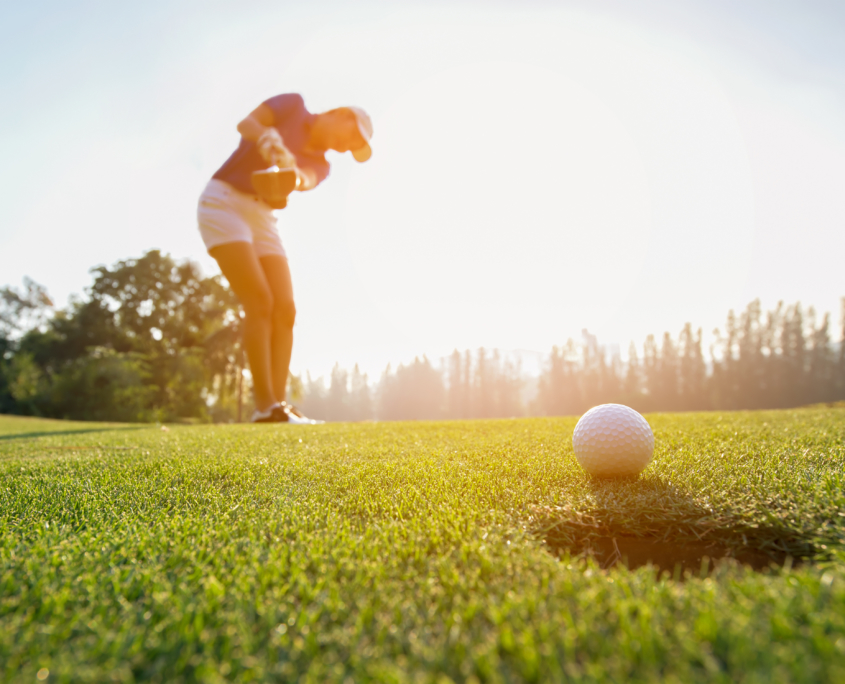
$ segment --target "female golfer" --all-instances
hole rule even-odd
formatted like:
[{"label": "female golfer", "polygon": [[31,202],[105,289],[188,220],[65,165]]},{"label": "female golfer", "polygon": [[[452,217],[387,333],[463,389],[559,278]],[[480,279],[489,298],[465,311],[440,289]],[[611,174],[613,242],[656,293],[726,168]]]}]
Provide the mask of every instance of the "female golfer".
[{"label": "female golfer", "polygon": [[358,162],[366,161],[371,155],[372,124],[367,114],[358,108],[343,107],[318,114],[309,113],[300,94],[285,94],[268,99],[237,125],[241,140],[237,149],[213,176],[200,197],[198,209],[199,229],[209,254],[215,259],[242,305],[245,314],[243,340],[253,380],[255,408],[252,422],[313,423],[285,401],[292,347],[295,310],[291,278],[285,251],[280,240],[273,208],[258,195],[252,184],[252,173],[273,166],[296,168],[296,191],[312,190],[329,175],[330,166],[325,157],[326,151],[351,152]]}]

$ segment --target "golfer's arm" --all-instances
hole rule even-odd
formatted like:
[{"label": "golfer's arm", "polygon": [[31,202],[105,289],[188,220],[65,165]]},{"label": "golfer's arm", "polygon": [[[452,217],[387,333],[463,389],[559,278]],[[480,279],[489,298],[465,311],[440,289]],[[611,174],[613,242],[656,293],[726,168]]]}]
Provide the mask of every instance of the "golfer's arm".
[{"label": "golfer's arm", "polygon": [[267,105],[262,103],[244,119],[238,124],[237,129],[243,138],[250,141],[257,141],[267,128],[273,126],[275,119],[272,111]]},{"label": "golfer's arm", "polygon": [[[262,103],[244,119],[238,124],[237,129],[244,139],[252,141],[257,141],[267,128],[271,126],[276,122],[272,111],[267,105]],[[305,191],[313,189],[319,183],[315,172],[309,169],[304,169],[298,168],[300,183],[296,189],[299,191]]]}]

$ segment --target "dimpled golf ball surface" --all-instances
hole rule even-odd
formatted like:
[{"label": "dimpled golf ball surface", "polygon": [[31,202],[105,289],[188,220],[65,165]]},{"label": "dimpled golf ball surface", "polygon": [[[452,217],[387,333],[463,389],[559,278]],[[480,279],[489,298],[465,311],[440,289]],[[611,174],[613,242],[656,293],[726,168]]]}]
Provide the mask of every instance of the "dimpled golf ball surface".
[{"label": "dimpled golf ball surface", "polygon": [[645,468],[652,458],[654,446],[654,436],[649,424],[637,411],[623,405],[615,404],[603,404],[591,409],[581,417],[576,426],[573,436],[573,446],[577,460],[588,473],[596,477],[608,478],[636,476]]}]

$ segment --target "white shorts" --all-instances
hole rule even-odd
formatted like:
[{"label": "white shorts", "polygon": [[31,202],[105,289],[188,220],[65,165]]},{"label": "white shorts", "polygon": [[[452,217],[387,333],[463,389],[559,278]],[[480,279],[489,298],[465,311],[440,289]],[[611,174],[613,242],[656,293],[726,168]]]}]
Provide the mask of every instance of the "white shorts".
[{"label": "white shorts", "polygon": [[252,244],[258,257],[273,255],[286,256],[277,228],[277,220],[272,208],[256,196],[240,192],[227,183],[217,179],[211,179],[200,197],[197,212],[199,230],[207,250],[222,244],[237,242],[248,242]]}]

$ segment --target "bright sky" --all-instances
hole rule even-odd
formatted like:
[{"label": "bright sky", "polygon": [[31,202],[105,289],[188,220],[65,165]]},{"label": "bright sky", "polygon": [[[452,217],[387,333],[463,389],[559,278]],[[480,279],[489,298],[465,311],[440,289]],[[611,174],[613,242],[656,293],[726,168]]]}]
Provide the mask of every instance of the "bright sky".
[{"label": "bright sky", "polygon": [[25,274],[44,284],[60,304],[90,283],[89,268],[157,249],[199,261],[207,273],[218,272],[196,232],[196,200],[206,182],[237,144],[236,123],[266,97],[300,91],[312,112],[352,103],[368,110],[374,122],[373,157],[366,165],[336,154],[328,181],[311,193],[296,196],[278,217],[290,259],[299,310],[292,370],[325,374],[336,361],[378,374],[386,363],[480,346],[545,352],[586,328],[606,343],[641,342],[648,333],[678,332],[686,320],[708,331],[724,322],[726,312],[760,296],[765,305],[798,300],[839,317],[839,297],[845,295],[845,8],[841,2],[756,0],[537,2],[245,2],[151,0],[140,4],[54,0],[0,5],[0,284],[18,285]]}]

